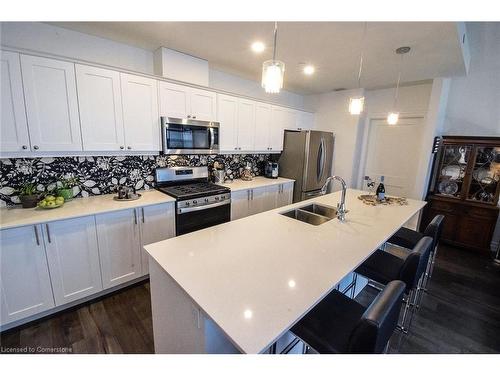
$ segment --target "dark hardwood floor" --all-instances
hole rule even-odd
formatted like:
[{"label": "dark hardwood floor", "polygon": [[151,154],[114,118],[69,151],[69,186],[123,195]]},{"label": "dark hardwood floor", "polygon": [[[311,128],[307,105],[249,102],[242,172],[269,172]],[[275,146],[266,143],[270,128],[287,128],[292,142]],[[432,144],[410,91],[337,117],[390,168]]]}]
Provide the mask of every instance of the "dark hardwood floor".
[{"label": "dark hardwood floor", "polygon": [[[495,266],[489,258],[451,247],[441,246],[439,251],[434,274],[429,286],[429,293],[425,295],[420,308],[413,321],[410,333],[406,335],[396,333],[391,341],[390,353],[500,353],[500,266]],[[1,348],[21,348],[25,347],[60,348],[73,353],[154,353],[149,283],[145,282],[128,288],[96,301],[0,334],[0,344]],[[362,303],[368,304],[376,292],[367,286],[357,298]]]}]

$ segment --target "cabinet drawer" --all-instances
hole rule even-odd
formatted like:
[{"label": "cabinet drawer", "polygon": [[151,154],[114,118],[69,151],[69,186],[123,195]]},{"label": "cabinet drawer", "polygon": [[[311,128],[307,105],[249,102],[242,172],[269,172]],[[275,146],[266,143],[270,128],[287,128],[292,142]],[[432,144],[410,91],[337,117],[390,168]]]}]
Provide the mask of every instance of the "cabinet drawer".
[{"label": "cabinet drawer", "polygon": [[457,209],[457,207],[452,203],[447,202],[443,201],[433,201],[435,200],[431,201],[431,208],[435,210],[440,211],[444,213],[456,213]]},{"label": "cabinet drawer", "polygon": [[486,209],[478,207],[464,207],[464,214],[472,217],[486,219],[496,219],[498,216],[498,210],[494,209]]}]

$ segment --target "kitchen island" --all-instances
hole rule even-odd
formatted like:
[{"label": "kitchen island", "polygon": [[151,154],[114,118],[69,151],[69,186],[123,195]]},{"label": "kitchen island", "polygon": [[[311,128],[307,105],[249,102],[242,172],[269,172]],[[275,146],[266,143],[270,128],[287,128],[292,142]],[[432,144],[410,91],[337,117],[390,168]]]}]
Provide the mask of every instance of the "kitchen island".
[{"label": "kitchen island", "polygon": [[333,207],[340,201],[340,192],[326,195],[149,245],[145,247],[150,256],[150,273],[155,353],[262,353],[334,288],[347,275],[351,272],[424,206],[425,202],[408,199],[408,205],[391,205],[367,206],[357,198],[363,191],[348,189],[346,198],[347,220],[343,222],[333,219],[316,226],[280,214],[312,202]]}]

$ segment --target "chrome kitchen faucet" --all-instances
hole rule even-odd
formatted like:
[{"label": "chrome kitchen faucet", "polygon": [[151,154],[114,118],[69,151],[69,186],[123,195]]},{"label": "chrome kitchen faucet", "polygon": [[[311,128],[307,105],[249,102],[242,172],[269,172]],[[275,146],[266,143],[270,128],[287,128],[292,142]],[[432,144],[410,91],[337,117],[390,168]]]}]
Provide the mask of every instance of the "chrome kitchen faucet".
[{"label": "chrome kitchen faucet", "polygon": [[328,177],[325,183],[321,189],[321,193],[324,194],[326,193],[328,184],[333,180],[335,179],[339,181],[342,185],[342,189],[341,202],[337,204],[337,217],[340,221],[344,222],[346,218],[345,216],[348,211],[345,206],[345,199],[347,186],[344,180],[339,176],[333,175],[335,176],[332,176]]}]

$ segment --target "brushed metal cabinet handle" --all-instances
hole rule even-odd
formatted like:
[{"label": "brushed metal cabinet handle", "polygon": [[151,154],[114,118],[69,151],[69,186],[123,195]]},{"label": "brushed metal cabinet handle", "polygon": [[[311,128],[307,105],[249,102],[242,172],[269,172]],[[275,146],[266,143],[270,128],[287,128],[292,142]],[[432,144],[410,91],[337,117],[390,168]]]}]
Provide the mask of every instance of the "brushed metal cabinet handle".
[{"label": "brushed metal cabinet handle", "polygon": [[145,218],[144,207],[141,207],[142,217],[142,223],[145,223]]},{"label": "brushed metal cabinet handle", "polygon": [[33,226],[34,230],[35,238],[37,246],[40,246],[40,242],[37,226],[35,225]]},{"label": "brushed metal cabinet handle", "polygon": [[135,208],[133,210],[134,218],[134,222],[136,226],[138,223],[137,216],[137,212]]},{"label": "brushed metal cabinet handle", "polygon": [[46,228],[48,242],[50,243],[52,242],[51,239],[50,233],[49,226],[48,224],[45,224]]}]

